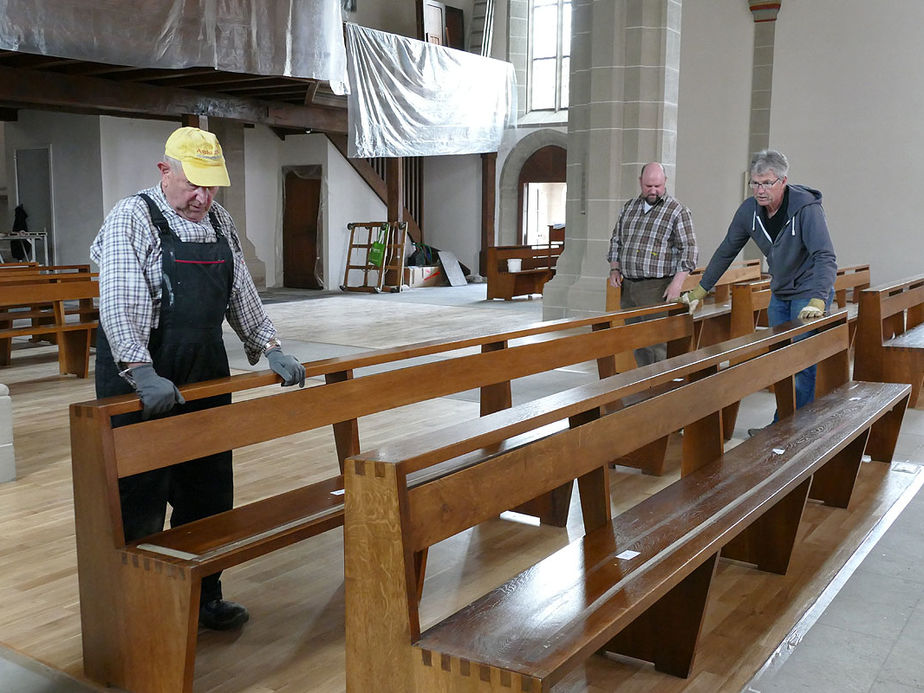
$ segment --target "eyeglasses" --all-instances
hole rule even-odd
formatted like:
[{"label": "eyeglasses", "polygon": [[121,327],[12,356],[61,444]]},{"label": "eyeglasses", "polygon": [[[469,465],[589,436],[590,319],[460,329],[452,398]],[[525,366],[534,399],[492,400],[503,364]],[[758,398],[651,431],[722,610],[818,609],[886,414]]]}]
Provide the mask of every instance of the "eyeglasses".
[{"label": "eyeglasses", "polygon": [[779,181],[780,183],[781,178],[777,178],[771,182],[763,182],[749,181],[749,185],[752,190],[760,190],[758,189],[768,190],[775,186]]}]

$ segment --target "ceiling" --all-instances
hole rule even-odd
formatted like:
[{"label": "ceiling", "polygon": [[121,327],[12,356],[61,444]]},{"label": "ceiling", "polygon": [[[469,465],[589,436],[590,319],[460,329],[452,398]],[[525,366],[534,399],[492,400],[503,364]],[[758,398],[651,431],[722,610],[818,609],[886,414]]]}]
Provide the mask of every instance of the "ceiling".
[{"label": "ceiling", "polygon": [[224,72],[212,68],[156,69],[107,64],[10,51],[0,50],[0,120],[16,120],[18,110],[23,108],[163,119],[179,119],[185,116],[211,116],[265,124],[281,135],[307,130],[346,133],[346,97],[333,94],[327,82],[309,79]]}]

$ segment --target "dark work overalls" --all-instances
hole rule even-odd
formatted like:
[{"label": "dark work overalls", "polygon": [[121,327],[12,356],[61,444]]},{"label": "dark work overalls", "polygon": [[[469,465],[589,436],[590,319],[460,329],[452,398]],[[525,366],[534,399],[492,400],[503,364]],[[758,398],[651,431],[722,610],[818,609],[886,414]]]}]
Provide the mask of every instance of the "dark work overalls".
[{"label": "dark work overalls", "polygon": [[[209,217],[217,236],[217,242],[183,242],[172,230],[155,203],[146,195],[138,194],[148,205],[153,223],[158,230],[163,251],[163,279],[159,326],[152,331],[148,346],[156,373],[178,385],[230,375],[229,366],[222,339],[222,323],[230,299],[234,267],[232,251],[215,215],[210,211]],[[230,509],[233,503],[233,482],[231,450],[176,465],[119,479],[124,534],[127,542],[161,531],[164,525],[167,502],[172,506],[171,526],[176,526]],[[95,377],[97,398],[134,392],[132,386],[120,376],[105,334],[101,328],[98,333]],[[173,412],[193,411],[231,402],[230,394],[193,401],[175,408]],[[221,597],[219,573],[202,579],[202,603]],[[141,421],[141,412],[113,416],[113,427]]]}]

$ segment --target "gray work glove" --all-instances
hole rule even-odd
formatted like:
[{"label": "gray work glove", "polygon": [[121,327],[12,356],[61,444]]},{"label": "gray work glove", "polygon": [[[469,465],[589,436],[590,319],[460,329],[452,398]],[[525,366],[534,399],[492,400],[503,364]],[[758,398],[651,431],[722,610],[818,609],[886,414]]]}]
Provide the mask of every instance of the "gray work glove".
[{"label": "gray work glove", "polygon": [[283,353],[280,347],[275,347],[266,353],[266,357],[272,370],[283,378],[282,386],[290,386],[298,383],[300,387],[304,387],[305,381],[306,371],[304,367],[295,357]]},{"label": "gray work glove", "polygon": [[134,388],[142,402],[142,419],[147,419],[171,411],[176,404],[184,404],[185,400],[174,383],[168,379],[160,376],[156,372],[152,364],[144,364],[131,368],[128,372],[128,380]]}]

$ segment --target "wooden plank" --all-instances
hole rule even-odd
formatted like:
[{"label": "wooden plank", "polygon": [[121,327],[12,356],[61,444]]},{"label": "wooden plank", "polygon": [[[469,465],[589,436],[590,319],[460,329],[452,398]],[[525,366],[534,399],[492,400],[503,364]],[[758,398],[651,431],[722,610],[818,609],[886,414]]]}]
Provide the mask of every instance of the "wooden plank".
[{"label": "wooden plank", "polygon": [[440,250],[439,253],[440,262],[448,279],[451,286],[463,286],[467,285],[467,281],[463,273],[457,257],[452,252]]},{"label": "wooden plank", "polygon": [[[279,407],[266,407],[266,399],[248,400],[173,417],[152,420],[116,429],[114,435],[120,477],[190,459],[356,418],[411,403],[505,381],[537,372],[536,358],[545,370],[593,359],[601,353],[649,342],[656,337],[675,338],[689,331],[689,322],[682,315],[656,321],[556,339],[550,342],[526,344],[499,351],[459,357],[449,362],[440,361],[368,375],[361,378],[277,394]],[[183,435],[189,425],[199,432],[196,436]]]}]

